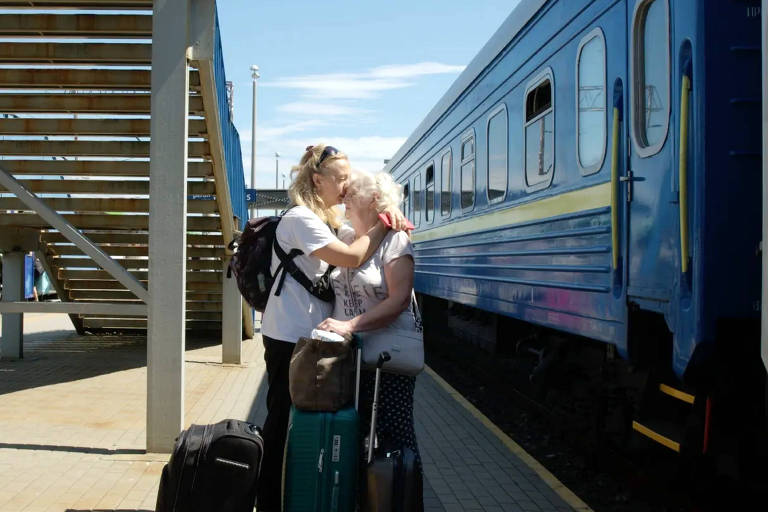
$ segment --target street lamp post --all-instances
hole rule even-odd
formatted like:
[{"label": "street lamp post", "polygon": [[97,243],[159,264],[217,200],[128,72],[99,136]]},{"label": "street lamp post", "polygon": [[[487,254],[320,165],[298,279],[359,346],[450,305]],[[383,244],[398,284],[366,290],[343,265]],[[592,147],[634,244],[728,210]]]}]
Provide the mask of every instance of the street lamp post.
[{"label": "street lamp post", "polygon": [[[278,184],[279,164],[279,160],[280,154],[277,152],[275,152],[275,189],[277,192],[278,188]],[[275,215],[277,215],[277,208],[275,211]]]},{"label": "street lamp post", "polygon": [[[252,106],[252,137],[251,160],[251,176],[250,185],[252,189],[255,189],[256,150],[256,137],[257,115],[257,81],[260,77],[258,65],[253,65],[250,67],[252,74],[253,93]],[[253,217],[253,208],[251,211],[251,217]]]}]

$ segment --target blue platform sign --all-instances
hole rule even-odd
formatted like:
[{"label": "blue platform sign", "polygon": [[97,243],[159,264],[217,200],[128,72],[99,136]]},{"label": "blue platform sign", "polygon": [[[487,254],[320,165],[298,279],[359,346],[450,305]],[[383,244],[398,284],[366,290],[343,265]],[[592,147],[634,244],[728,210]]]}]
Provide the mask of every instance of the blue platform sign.
[{"label": "blue platform sign", "polygon": [[245,189],[245,193],[246,203],[249,203],[255,201],[256,195],[256,189]]},{"label": "blue platform sign", "polygon": [[34,295],[33,289],[34,287],[34,271],[35,265],[34,256],[27,254],[24,261],[24,295],[26,299],[32,298]]}]

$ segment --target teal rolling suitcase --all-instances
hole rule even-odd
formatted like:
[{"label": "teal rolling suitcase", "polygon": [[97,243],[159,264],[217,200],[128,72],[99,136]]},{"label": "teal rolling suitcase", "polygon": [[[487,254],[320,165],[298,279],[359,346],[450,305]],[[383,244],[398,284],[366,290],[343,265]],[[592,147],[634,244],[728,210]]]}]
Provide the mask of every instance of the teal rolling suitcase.
[{"label": "teal rolling suitcase", "polygon": [[302,411],[292,407],[289,423],[286,450],[284,480],[284,512],[355,512],[358,469],[358,415],[354,407],[348,407],[335,412],[314,412]]},{"label": "teal rolling suitcase", "polygon": [[354,407],[347,407],[334,412],[303,411],[291,406],[284,461],[283,482],[283,512],[355,512],[357,502],[357,481],[360,469],[359,448],[359,420],[357,411],[360,379],[361,351],[358,347]]}]

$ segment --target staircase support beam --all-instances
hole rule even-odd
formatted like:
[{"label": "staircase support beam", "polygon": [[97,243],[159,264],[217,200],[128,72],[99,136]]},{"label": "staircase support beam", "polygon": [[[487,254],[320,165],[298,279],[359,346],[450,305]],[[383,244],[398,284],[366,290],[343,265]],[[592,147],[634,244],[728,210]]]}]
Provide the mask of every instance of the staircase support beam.
[{"label": "staircase support beam", "polygon": [[[241,344],[242,340],[243,322],[242,310],[241,302],[242,298],[238,288],[236,280],[234,276],[230,278],[224,278],[222,284],[222,363],[227,364],[234,364],[238,365],[242,363]],[[224,273],[228,265],[228,260],[224,266]]]},{"label": "staircase support beam", "polygon": [[0,166],[0,184],[12,193],[26,205],[37,213],[40,217],[57,230],[89,256],[100,266],[144,302],[148,301],[148,293],[146,288],[120,265],[67,221],[64,217],[48,206],[34,194],[21,185],[4,167]]}]

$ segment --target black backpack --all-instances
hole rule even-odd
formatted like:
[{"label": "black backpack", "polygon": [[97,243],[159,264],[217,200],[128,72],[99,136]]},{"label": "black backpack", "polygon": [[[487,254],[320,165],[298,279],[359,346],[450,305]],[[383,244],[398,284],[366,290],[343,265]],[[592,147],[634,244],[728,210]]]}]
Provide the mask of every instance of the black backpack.
[{"label": "black backpack", "polygon": [[254,425],[238,420],[231,419],[208,425],[192,425],[189,429],[182,431],[176,441],[171,458],[163,469],[155,508],[156,512],[253,512],[264,445],[260,430]]},{"label": "black backpack", "polygon": [[[229,249],[235,251],[230,260],[227,276],[229,278],[234,274],[239,289],[246,302],[257,311],[263,312],[266,307],[272,285],[279,274],[283,271],[274,294],[279,297],[287,273],[299,282],[308,292],[326,302],[333,302],[334,293],[330,283],[330,273],[335,267],[330,265],[322,277],[314,284],[297,266],[293,260],[296,256],[304,254],[300,249],[293,249],[287,253],[280,246],[276,239],[276,229],[283,215],[255,218],[248,221],[242,233],[229,244]],[[272,247],[281,261],[274,275],[271,273]]]}]

